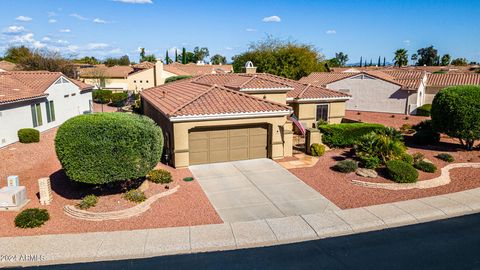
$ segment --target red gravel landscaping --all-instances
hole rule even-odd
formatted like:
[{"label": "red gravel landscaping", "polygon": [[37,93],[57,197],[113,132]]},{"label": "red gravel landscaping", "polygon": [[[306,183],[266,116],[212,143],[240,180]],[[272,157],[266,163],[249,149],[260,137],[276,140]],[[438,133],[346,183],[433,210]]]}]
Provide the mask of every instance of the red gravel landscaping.
[{"label": "red gravel landscaping", "polygon": [[413,115],[395,114],[389,113],[369,112],[361,111],[347,110],[345,114],[345,119],[352,121],[360,122],[373,123],[377,123],[396,128],[400,128],[403,124],[407,124],[414,125],[419,123],[424,120],[430,119],[430,117],[418,116]]},{"label": "red gravel landscaping", "polygon": [[[183,182],[183,178],[192,175],[188,169],[173,169],[161,164],[158,166],[169,170],[172,174],[175,182],[169,183],[169,187],[181,186],[176,193],[160,199],[151,205],[151,209],[137,217],[124,220],[97,222],[74,219],[64,214],[63,206],[69,204],[73,205],[78,203],[82,195],[80,190],[71,189],[71,185],[61,169],[61,165],[56,157],[53,140],[56,132],[56,128],[42,133],[40,143],[30,144],[16,143],[0,149],[1,160],[0,165],[0,172],[1,186],[5,186],[5,182],[8,175],[19,175],[21,184],[27,187],[28,198],[32,200],[25,208],[39,207],[48,209],[51,218],[43,227],[32,229],[19,229],[14,227],[14,219],[18,212],[0,212],[0,236],[10,236],[88,232],[126,230],[194,225],[218,223],[223,223],[197,182]],[[121,194],[100,196],[98,205],[90,210],[95,211],[109,211],[121,209],[134,205],[121,198]],[[43,177],[51,177],[54,200],[50,206],[41,206],[37,197],[38,188],[37,179]],[[150,188],[145,192],[148,196],[166,189],[161,185],[150,183]]]},{"label": "red gravel landscaping", "polygon": [[[349,149],[335,149],[325,153],[314,167],[289,170],[294,174],[338,206],[343,209],[360,207],[393,202],[450,193],[480,187],[480,169],[468,168],[457,168],[451,170],[451,183],[436,188],[403,190],[396,191],[365,187],[353,184],[352,180],[393,183],[391,181],[382,177],[372,178],[365,178],[358,176],[354,173],[345,174],[333,171],[331,168],[337,161],[350,157]],[[411,154],[419,152],[424,154],[426,158],[433,162],[438,168],[437,172],[433,173],[420,172],[419,181],[431,179],[440,175],[440,168],[446,165],[447,163],[434,157],[435,155],[445,152],[451,154],[455,159],[455,163],[466,162],[480,162],[480,151],[465,151],[457,144],[451,144],[452,140],[442,139],[442,141],[438,146],[429,147],[409,146],[408,152]]]}]

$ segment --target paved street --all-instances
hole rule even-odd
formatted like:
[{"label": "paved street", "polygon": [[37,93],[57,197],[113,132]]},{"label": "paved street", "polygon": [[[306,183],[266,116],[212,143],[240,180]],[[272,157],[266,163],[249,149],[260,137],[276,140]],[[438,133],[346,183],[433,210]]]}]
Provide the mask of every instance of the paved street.
[{"label": "paved street", "polygon": [[338,210],[339,208],[295,176],[275,162],[269,159],[250,160],[190,166],[190,169],[224,222],[231,222],[246,221],[317,213],[321,213],[327,210]]},{"label": "paved street", "polygon": [[229,251],[170,256],[133,260],[127,260],[69,265],[46,266],[35,269],[50,269],[54,270],[67,269],[77,270],[84,269],[174,269],[457,269],[480,269],[480,214],[467,216],[403,227],[353,235],[270,247]]}]

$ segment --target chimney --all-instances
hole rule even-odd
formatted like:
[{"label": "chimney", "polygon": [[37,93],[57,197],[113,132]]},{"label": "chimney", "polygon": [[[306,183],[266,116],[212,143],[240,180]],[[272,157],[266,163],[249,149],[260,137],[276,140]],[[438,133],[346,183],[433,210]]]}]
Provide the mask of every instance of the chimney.
[{"label": "chimney", "polygon": [[245,66],[245,70],[246,74],[255,74],[257,69],[257,67],[254,67],[252,62],[251,61],[247,61],[249,62],[246,62]]},{"label": "chimney", "polygon": [[154,86],[157,86],[163,84],[162,77],[163,79],[163,63],[160,59],[156,59],[156,61],[153,71],[154,69]]}]

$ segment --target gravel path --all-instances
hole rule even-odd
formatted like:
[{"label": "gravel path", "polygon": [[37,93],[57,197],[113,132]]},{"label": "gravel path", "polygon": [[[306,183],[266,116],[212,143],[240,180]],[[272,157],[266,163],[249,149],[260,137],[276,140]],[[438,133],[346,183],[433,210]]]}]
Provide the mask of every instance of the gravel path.
[{"label": "gravel path", "polygon": [[355,121],[373,123],[377,123],[396,128],[400,128],[404,124],[409,124],[414,125],[424,120],[431,119],[428,117],[409,115],[395,114],[389,113],[369,112],[359,111],[347,110],[345,114],[345,118],[351,120]]}]

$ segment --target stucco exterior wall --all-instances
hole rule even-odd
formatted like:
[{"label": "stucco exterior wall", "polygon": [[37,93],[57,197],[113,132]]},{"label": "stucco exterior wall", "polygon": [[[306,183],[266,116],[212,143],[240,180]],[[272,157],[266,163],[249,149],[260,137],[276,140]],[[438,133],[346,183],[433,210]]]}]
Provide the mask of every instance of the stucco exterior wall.
[{"label": "stucco exterior wall", "polygon": [[[92,110],[91,105],[92,95],[90,91],[81,93],[79,89],[75,84],[68,82],[69,83],[54,84],[46,90],[48,97],[34,100],[3,105],[0,105],[0,147],[2,147],[18,141],[17,133],[20,128],[33,128],[33,123],[31,109],[31,104],[40,104],[42,119],[42,125],[34,128],[41,132],[58,126],[70,118],[84,113],[88,113]],[[46,105],[46,101],[54,101],[55,121],[48,123]]]},{"label": "stucco exterior wall", "polygon": [[427,86],[425,92],[424,104],[432,104],[433,100],[435,96],[435,95],[442,89],[446,87],[439,87]]},{"label": "stucco exterior wall", "polygon": [[352,77],[328,84],[326,88],[347,92],[352,95],[352,99],[346,102],[346,109],[351,110],[370,111],[379,112],[398,113],[405,114],[408,110],[407,102],[410,95],[409,91],[401,90],[399,86],[395,84],[371,77],[368,79],[359,79],[355,77]]},{"label": "stucco exterior wall", "polygon": [[155,84],[154,69],[152,68],[150,69],[149,69],[134,73],[130,74],[127,79],[128,83],[128,90],[131,90],[137,93],[145,89],[150,88],[155,86]]},{"label": "stucco exterior wall", "polygon": [[328,104],[328,122],[333,124],[336,123],[341,123],[342,119],[345,115],[346,104],[344,100],[339,102],[330,102],[308,103],[294,103],[290,104],[299,120],[306,128],[313,128],[317,122],[316,113],[317,105],[324,104]]},{"label": "stucco exterior wall", "polygon": [[[105,87],[100,87],[100,88],[108,90],[112,90],[114,92],[124,91],[128,90],[128,83],[127,78],[109,78],[105,79]],[[88,84],[92,85],[97,86],[99,80],[95,79],[85,78],[81,78],[82,81]]]}]

